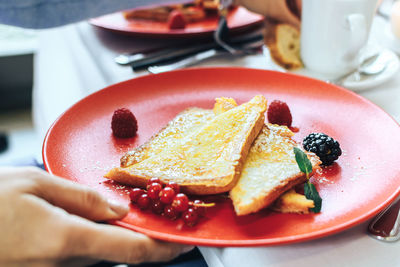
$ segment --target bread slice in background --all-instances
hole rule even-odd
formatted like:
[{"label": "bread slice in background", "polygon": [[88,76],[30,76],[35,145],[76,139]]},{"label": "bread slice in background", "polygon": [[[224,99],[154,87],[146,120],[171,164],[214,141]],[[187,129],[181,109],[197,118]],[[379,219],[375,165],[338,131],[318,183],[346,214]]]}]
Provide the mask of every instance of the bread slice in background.
[{"label": "bread slice in background", "polygon": [[[266,124],[257,138],[254,142],[246,159],[238,182],[230,192],[230,197],[232,200],[235,211],[237,215],[245,215],[256,212],[270,205],[285,192],[296,185],[306,181],[306,177],[300,170],[296,162],[293,147],[303,148],[291,138],[293,134],[286,126],[282,126],[271,124]],[[315,171],[321,163],[319,159],[315,154],[306,152],[309,158]]]},{"label": "bread slice in background", "polygon": [[198,129],[174,143],[169,144],[160,152],[125,168],[121,167],[112,169],[105,177],[126,184],[144,187],[149,179],[156,177],[165,183],[173,181],[180,185],[182,191],[189,194],[202,195],[222,193],[230,190],[236,183],[240,175],[243,163],[251,146],[264,124],[264,114],[266,110],[266,98],[260,95],[255,97],[248,102],[217,115]]},{"label": "bread slice in background", "polygon": [[174,4],[170,5],[160,6],[155,7],[140,9],[135,9],[123,11],[124,18],[128,20],[137,19],[162,22],[167,22],[172,12],[176,10],[180,11],[187,22],[195,22],[203,20],[206,18],[206,13],[203,7],[197,6],[193,4],[189,5],[179,4]]},{"label": "bread slice in background", "polygon": [[272,59],[281,66],[288,70],[292,70],[304,67],[300,56],[300,34],[299,30],[295,27],[289,24],[281,23],[271,23],[266,23],[265,38],[265,42],[269,49]]}]

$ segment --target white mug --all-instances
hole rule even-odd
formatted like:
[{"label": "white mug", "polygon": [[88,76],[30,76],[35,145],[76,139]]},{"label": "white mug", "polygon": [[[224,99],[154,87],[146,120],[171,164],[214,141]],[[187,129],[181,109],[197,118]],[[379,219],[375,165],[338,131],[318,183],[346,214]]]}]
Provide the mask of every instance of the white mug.
[{"label": "white mug", "polygon": [[301,35],[301,57],[305,66],[312,71],[332,76],[339,76],[355,69],[359,63],[360,50],[367,42],[370,29],[378,0],[302,0]]}]

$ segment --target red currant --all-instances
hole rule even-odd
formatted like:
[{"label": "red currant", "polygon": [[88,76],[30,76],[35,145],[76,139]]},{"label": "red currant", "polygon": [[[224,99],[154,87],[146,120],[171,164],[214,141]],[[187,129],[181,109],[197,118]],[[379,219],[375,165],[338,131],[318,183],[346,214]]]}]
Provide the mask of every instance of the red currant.
[{"label": "red currant", "polygon": [[151,199],[155,200],[159,198],[159,194],[162,189],[162,188],[161,184],[154,182],[152,184],[148,186],[147,193]]},{"label": "red currant", "polygon": [[203,206],[201,206],[205,203],[204,202],[200,200],[194,200],[193,202],[193,206],[192,208],[196,211],[199,216],[205,216],[206,210],[207,209]]},{"label": "red currant", "polygon": [[130,191],[129,195],[131,202],[136,203],[138,199],[141,195],[145,193],[145,191],[143,189],[139,188],[134,188]]},{"label": "red currant", "polygon": [[175,182],[171,181],[165,186],[168,187],[172,187],[170,188],[174,189],[174,190],[177,195],[180,191],[180,186]]},{"label": "red currant", "polygon": [[147,194],[145,193],[143,194],[138,198],[137,203],[140,209],[146,209],[150,206],[151,202],[151,200]]},{"label": "red currant", "polygon": [[164,210],[164,204],[159,200],[154,200],[151,205],[151,208],[154,213],[158,214],[162,214]]},{"label": "red currant", "polygon": [[198,219],[199,218],[197,213],[193,208],[189,208],[189,209],[185,211],[182,215],[182,218],[185,224],[189,226],[193,226],[197,223]]},{"label": "red currant", "polygon": [[155,183],[159,183],[161,185],[162,183],[160,179],[158,178],[151,178],[147,183],[146,189],[148,190],[148,188],[151,184]]},{"label": "red currant", "polygon": [[173,206],[175,210],[179,212],[182,212],[187,210],[189,205],[189,201],[188,197],[184,194],[182,193],[178,193],[174,198],[172,204],[172,208]]},{"label": "red currant", "polygon": [[175,191],[170,187],[166,187],[160,191],[159,196],[161,202],[165,204],[171,204],[175,196]]},{"label": "red currant", "polygon": [[179,213],[170,205],[168,205],[164,207],[164,211],[163,215],[168,218],[174,220],[178,217]]}]

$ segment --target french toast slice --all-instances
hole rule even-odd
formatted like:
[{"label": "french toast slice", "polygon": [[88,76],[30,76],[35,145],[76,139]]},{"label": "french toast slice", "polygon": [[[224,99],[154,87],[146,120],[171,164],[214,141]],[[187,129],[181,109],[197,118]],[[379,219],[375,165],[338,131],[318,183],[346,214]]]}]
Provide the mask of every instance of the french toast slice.
[{"label": "french toast slice", "polygon": [[128,20],[135,19],[140,19],[153,21],[166,22],[168,21],[169,17],[173,11],[178,10],[180,11],[187,22],[193,22],[200,21],[205,19],[207,15],[204,8],[196,4],[192,3],[185,4],[177,4],[162,6],[153,7],[149,8],[128,10],[123,12],[124,18]]},{"label": "french toast slice", "polygon": [[289,213],[308,214],[310,211],[310,209],[315,207],[314,202],[314,201],[306,198],[305,195],[298,193],[293,189],[290,189],[279,197],[271,206],[271,209],[278,212],[283,213]]},{"label": "french toast slice", "polygon": [[236,183],[240,175],[241,169],[251,145],[264,124],[264,114],[266,110],[266,98],[260,95],[255,97],[248,102],[215,116],[201,127],[176,142],[169,143],[159,153],[155,153],[149,157],[127,167],[113,168],[105,177],[125,184],[144,187],[149,179],[156,177],[165,183],[173,181],[179,184],[182,191],[189,194],[202,195],[222,193],[230,190]]},{"label": "french toast slice", "polygon": [[121,159],[120,166],[125,168],[142,161],[150,157],[158,154],[170,145],[178,142],[185,137],[192,134],[209,121],[215,117],[213,110],[193,107],[192,108],[188,108],[181,112],[155,135],[146,142],[133,150],[126,153]]},{"label": "french toast slice", "polygon": [[176,143],[186,136],[192,134],[201,127],[217,115],[238,106],[234,99],[222,97],[214,99],[216,100],[213,110],[194,107],[188,108],[181,112],[155,135],[151,137],[148,141],[123,155],[120,161],[120,166],[125,168],[144,160],[159,153],[163,150],[167,148],[168,145]]},{"label": "french toast slice", "polygon": [[[298,147],[302,149],[292,138],[293,134],[286,126],[282,126],[271,124],[266,124],[253,144],[247,157],[245,162],[238,182],[230,192],[231,197],[236,215],[244,215],[256,212],[270,205],[285,192],[298,184],[305,182],[307,178],[300,170],[296,162],[293,148]],[[314,171],[318,168],[321,163],[319,159],[314,153],[306,153],[310,160]],[[294,201],[299,204],[299,199]],[[312,204],[304,202],[305,205]],[[280,210],[285,211],[285,209]]]},{"label": "french toast slice", "polygon": [[[271,208],[276,211],[283,213],[294,213],[305,214],[309,213],[309,209],[314,207],[314,202],[308,199],[303,195],[298,193],[293,189],[291,189],[279,196],[277,200],[271,205]],[[232,108],[237,105],[234,99],[221,97],[222,98],[217,98],[213,110],[215,114],[219,114],[228,110]],[[278,134],[279,134],[285,138],[291,138],[294,134],[285,126],[272,125],[267,124],[263,126],[268,128],[268,125],[272,128],[277,129],[281,128]],[[288,184],[279,191],[287,189]],[[262,135],[263,131],[259,134]],[[246,163],[249,159],[246,159]]]},{"label": "french toast slice", "polygon": [[142,19],[158,21],[164,21],[164,22],[168,20],[168,17],[173,10],[173,8],[168,6],[161,6],[157,7],[142,9],[136,9],[124,11],[123,12],[124,17],[128,20],[133,19]]}]

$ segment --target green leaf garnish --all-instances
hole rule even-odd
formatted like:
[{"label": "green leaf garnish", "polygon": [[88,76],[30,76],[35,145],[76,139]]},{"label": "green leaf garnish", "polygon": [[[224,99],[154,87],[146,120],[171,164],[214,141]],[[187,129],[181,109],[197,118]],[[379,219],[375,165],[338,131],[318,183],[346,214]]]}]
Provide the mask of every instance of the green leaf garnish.
[{"label": "green leaf garnish", "polygon": [[315,213],[319,213],[321,209],[322,205],[322,199],[319,194],[315,187],[312,183],[308,182],[307,181],[304,185],[304,193],[306,198],[314,201],[314,208],[310,208],[311,211]]},{"label": "green leaf garnish", "polygon": [[309,174],[312,173],[312,165],[306,154],[300,149],[296,147],[294,147],[295,158],[298,165],[301,171],[306,174],[307,178],[309,178]]},{"label": "green leaf garnish", "polygon": [[314,201],[314,207],[309,210],[315,213],[319,213],[321,209],[322,205],[322,199],[319,194],[315,187],[312,183],[309,182],[309,174],[312,173],[312,165],[306,154],[300,149],[296,147],[294,147],[295,158],[300,170],[304,173],[305,173],[308,181],[304,184],[304,193],[306,198]]}]

